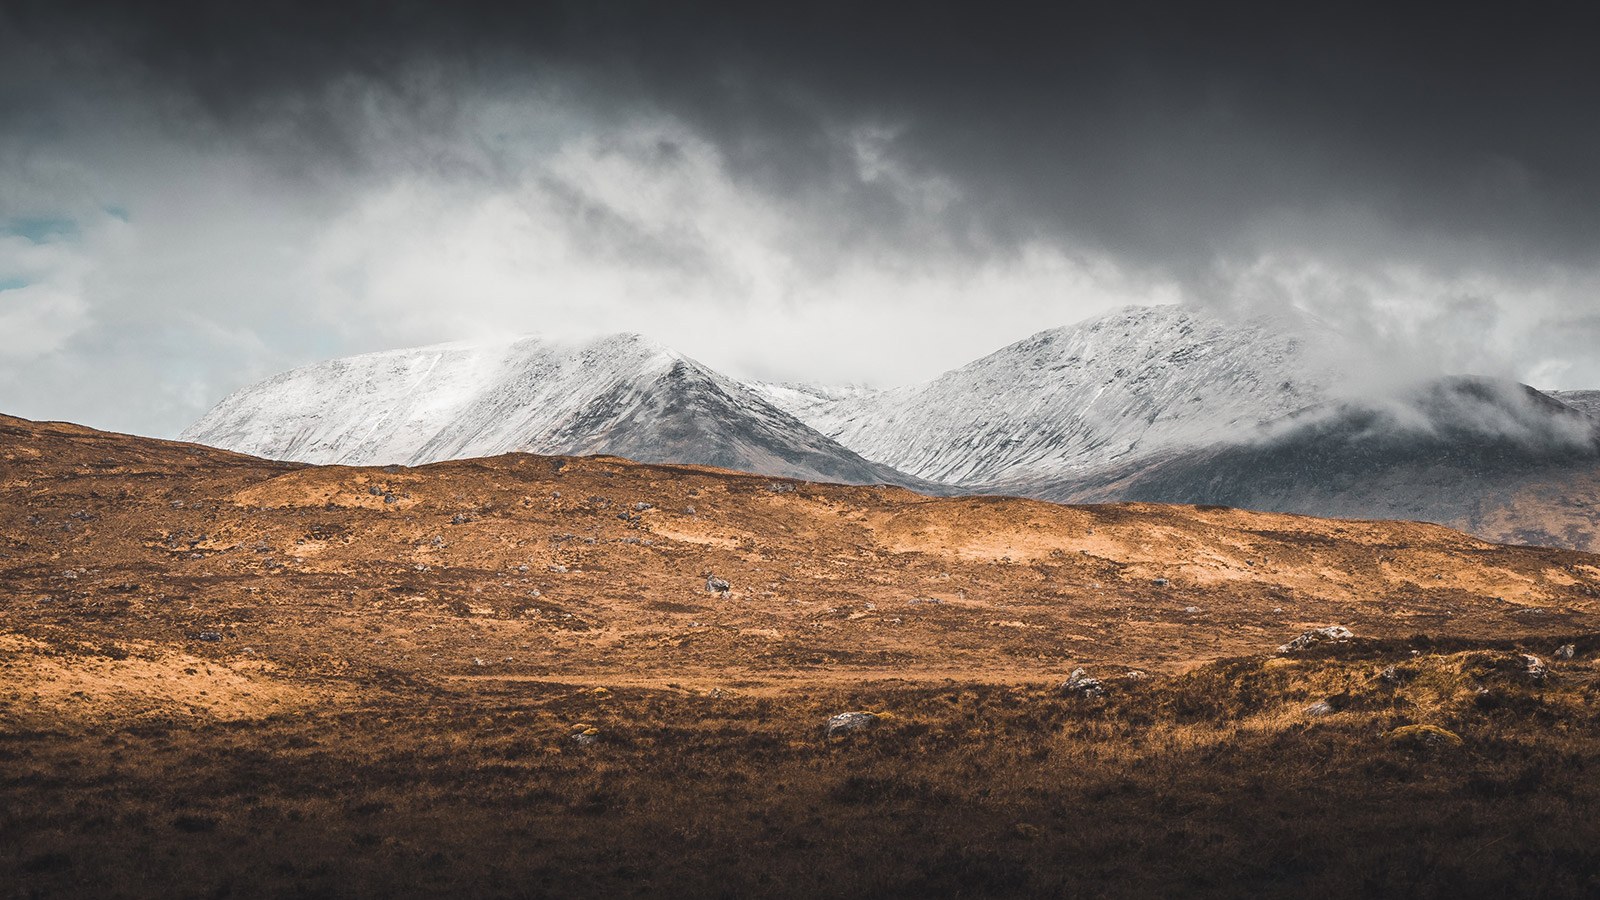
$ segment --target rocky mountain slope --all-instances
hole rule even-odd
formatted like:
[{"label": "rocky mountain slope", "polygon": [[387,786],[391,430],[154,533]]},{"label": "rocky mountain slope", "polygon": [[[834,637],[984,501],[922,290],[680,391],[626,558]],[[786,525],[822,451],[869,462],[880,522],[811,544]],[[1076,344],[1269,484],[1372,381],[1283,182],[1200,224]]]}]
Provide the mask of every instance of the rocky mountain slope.
[{"label": "rocky mountain slope", "polygon": [[1164,448],[1206,444],[1325,400],[1330,376],[1306,353],[1305,340],[1282,322],[1231,323],[1179,306],[1131,307],[1067,327],[1043,331],[921,385],[880,392],[850,392],[835,396],[824,388],[765,390],[767,398],[859,454],[923,478],[978,489],[1029,478],[1060,476],[1126,460]]},{"label": "rocky mountain slope", "polygon": [[1520,384],[1456,377],[1431,383],[1385,402],[1329,404],[1273,423],[1244,439],[1196,448],[1176,448],[1076,479],[1013,484],[1015,491],[1067,502],[1138,501],[1224,505],[1251,509],[1351,517],[1434,521],[1495,540],[1600,550],[1600,422],[1549,396]]},{"label": "rocky mountain slope", "polygon": [[1573,408],[1583,412],[1600,421],[1600,390],[1570,390],[1568,391],[1549,391],[1545,393]]},{"label": "rocky mountain slope", "polygon": [[621,334],[577,344],[527,338],[497,343],[460,343],[374,353],[327,361],[289,371],[232,394],[185,431],[182,439],[263,457],[321,464],[412,464],[521,451],[555,454],[611,454],[642,461],[705,464],[765,474],[852,483],[918,483],[844,448],[729,379],[684,356],[637,335]]}]

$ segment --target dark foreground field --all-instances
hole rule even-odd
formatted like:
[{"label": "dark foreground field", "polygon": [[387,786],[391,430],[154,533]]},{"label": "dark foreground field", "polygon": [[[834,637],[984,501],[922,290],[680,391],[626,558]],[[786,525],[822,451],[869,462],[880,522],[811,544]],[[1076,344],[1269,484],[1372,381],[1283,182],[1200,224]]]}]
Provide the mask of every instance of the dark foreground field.
[{"label": "dark foreground field", "polygon": [[[1065,697],[1050,686],[866,686],[770,697],[511,682],[469,692],[390,688],[357,702],[230,725],[153,720],[107,729],[9,731],[0,742],[0,870],[7,895],[26,896],[925,896],[1595,896],[1600,881],[1600,726],[1593,638],[1540,681],[1527,674],[1523,649],[1551,659],[1552,646],[1482,648],[1361,644],[1306,658],[1221,660],[1184,675],[1108,681],[1106,698]],[[829,714],[850,708],[887,714],[876,729],[827,740],[820,729]],[[1312,717],[1303,708],[1331,696],[1338,712]],[[582,746],[571,736],[590,727],[598,740]]]},{"label": "dark foreground field", "polygon": [[[819,485],[615,460],[515,456],[414,468],[299,467],[184,445],[0,417],[0,897],[505,896],[1595,897],[1600,885],[1600,556],[1486,543],[1443,528],[1150,505],[1073,507],[1002,498],[929,499],[898,489]],[[1299,632],[1348,625],[1355,641],[1278,653]],[[828,739],[823,723],[847,710],[878,713],[876,727]],[[1078,667],[1102,681],[1103,695],[1059,688]]]}]

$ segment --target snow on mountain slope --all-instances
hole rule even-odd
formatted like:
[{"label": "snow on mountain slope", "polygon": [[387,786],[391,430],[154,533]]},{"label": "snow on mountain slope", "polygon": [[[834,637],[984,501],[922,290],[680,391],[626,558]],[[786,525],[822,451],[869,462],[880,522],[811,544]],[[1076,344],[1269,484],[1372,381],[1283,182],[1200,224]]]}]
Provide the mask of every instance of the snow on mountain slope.
[{"label": "snow on mountain slope", "polygon": [[1295,414],[1236,440],[1197,448],[1173,448],[1073,478],[1013,485],[1017,492],[1061,502],[1089,503],[1130,501],[1222,505],[1255,510],[1353,518],[1412,519],[1443,524],[1490,539],[1600,551],[1600,423],[1567,404],[1515,382],[1456,377],[1429,382],[1392,397],[1330,403]]},{"label": "snow on mountain slope", "polygon": [[1119,461],[1166,447],[1204,445],[1323,400],[1333,378],[1307,357],[1302,340],[1276,321],[1227,322],[1177,306],[1130,307],[1071,326],[1041,332],[921,385],[879,392],[858,391],[831,400],[827,389],[796,386],[767,393],[768,399],[863,456],[917,476],[946,483],[978,488],[1019,478],[1059,475]]},{"label": "snow on mountain slope", "polygon": [[490,343],[459,343],[381,352],[326,361],[286,372],[232,394],[184,432],[183,439],[264,457],[323,464],[412,464],[521,451],[549,454],[613,454],[641,461],[703,464],[780,476],[844,482],[917,484],[891,469],[864,460],[739,385],[688,358],[637,335],[621,334],[577,344],[526,338]]},{"label": "snow on mountain slope", "polygon": [[845,423],[840,417],[841,412],[849,410],[852,405],[884,392],[873,388],[857,385],[827,385],[804,383],[780,383],[752,381],[743,383],[745,387],[772,405],[786,412],[824,434],[843,428]]},{"label": "snow on mountain slope", "polygon": [[1600,390],[1570,390],[1568,391],[1547,391],[1546,393],[1569,406],[1582,412],[1600,422]]}]

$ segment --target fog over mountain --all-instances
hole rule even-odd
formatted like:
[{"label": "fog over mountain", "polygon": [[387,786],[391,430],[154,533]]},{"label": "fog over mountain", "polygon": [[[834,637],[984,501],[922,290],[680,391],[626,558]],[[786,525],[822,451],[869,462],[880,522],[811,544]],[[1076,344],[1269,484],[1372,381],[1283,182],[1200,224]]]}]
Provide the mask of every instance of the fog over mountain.
[{"label": "fog over mountain", "polygon": [[1399,396],[1329,404],[1304,411],[1232,440],[1198,447],[1169,449],[1130,463],[1107,467],[1079,478],[1014,485],[1018,492],[1065,502],[1141,501],[1217,505],[1335,517],[1421,520],[1445,524],[1495,540],[1600,550],[1600,419],[1523,385],[1486,379],[1451,378],[1422,385]]}]

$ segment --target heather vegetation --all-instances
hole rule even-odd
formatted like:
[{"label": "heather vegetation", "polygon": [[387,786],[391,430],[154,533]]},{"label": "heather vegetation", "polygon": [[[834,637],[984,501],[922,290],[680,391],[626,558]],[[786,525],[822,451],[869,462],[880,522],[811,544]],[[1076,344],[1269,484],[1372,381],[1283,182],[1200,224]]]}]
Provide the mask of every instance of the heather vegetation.
[{"label": "heather vegetation", "polygon": [[1592,896],[1600,886],[1600,713],[1600,559],[1582,552],[1489,544],[1433,525],[1325,520],[1188,506],[1069,507],[1005,498],[930,499],[899,489],[826,485],[611,460],[515,456],[414,468],[300,467],[184,445],[0,419],[0,881],[13,896],[874,896]]},{"label": "heather vegetation", "polygon": [[[312,895],[412,896],[456,892],[480,896],[1240,896],[1590,896],[1600,885],[1600,727],[1595,636],[1576,640],[1574,659],[1555,662],[1552,643],[1356,642],[1290,656],[1223,659],[1181,675],[1138,677],[1106,672],[1104,697],[1064,696],[1056,684],[851,684],[780,694],[510,683],[459,690],[382,687],[357,700],[246,723],[147,720],[136,724],[9,729],[0,745],[6,880],[21,896],[72,896],[111,886],[116,894],[205,896]],[[826,738],[826,718],[843,709],[878,712],[876,726]],[[1551,661],[1544,676],[1529,675],[1526,653]],[[1317,701],[1332,701],[1332,713],[1307,713]]]}]

